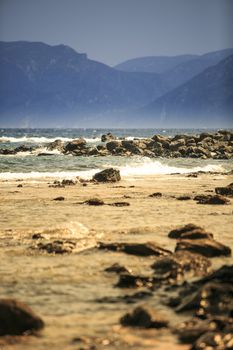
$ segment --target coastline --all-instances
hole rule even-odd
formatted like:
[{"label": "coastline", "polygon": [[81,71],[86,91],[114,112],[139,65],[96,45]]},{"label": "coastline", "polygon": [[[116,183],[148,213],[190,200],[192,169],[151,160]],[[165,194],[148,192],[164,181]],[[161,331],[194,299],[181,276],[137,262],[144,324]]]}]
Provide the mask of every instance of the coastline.
[{"label": "coastline", "polygon": [[[0,209],[1,215],[1,244],[0,253],[2,260],[1,269],[2,283],[0,289],[2,295],[18,298],[28,303],[44,319],[46,326],[40,338],[29,337],[13,345],[7,344],[6,349],[44,349],[50,347],[58,349],[77,349],[80,344],[71,340],[83,336],[98,345],[98,349],[128,349],[132,348],[143,349],[166,349],[169,344],[174,349],[190,349],[189,345],[178,344],[178,339],[167,329],[161,330],[138,330],[121,327],[118,319],[135,305],[128,305],[123,302],[111,303],[98,302],[102,297],[123,295],[133,291],[113,289],[117,277],[103,272],[105,268],[117,262],[131,268],[134,273],[149,273],[153,258],[132,256],[119,252],[104,252],[94,249],[98,241],[111,242],[143,242],[154,241],[164,248],[174,251],[175,241],[168,238],[168,232],[178,226],[190,223],[196,224],[213,233],[216,240],[232,248],[233,200],[227,205],[199,205],[193,198],[197,195],[214,193],[215,187],[226,186],[233,181],[233,175],[218,173],[202,173],[194,177],[184,174],[123,177],[121,181],[116,183],[98,184],[87,182],[85,187],[82,182],[62,188],[52,187],[54,179],[11,181],[0,181],[1,197]],[[63,238],[76,239],[80,244],[72,254],[57,255],[44,253],[35,248],[38,242],[31,239],[34,233],[45,235],[46,240]],[[183,320],[183,316],[179,316],[172,310],[160,304],[158,295],[151,299],[138,301],[138,305],[145,302],[166,314],[173,326]],[[225,264],[232,264],[232,257],[211,258],[213,269]],[[103,200],[106,205],[94,206],[83,204],[87,200],[96,197]],[[126,202],[130,204],[127,208],[110,205],[116,202]],[[148,197],[155,192],[160,192],[162,197]],[[190,200],[177,200],[181,196],[191,196]],[[106,346],[97,342],[105,340],[111,342]],[[56,197],[64,197],[64,200],[56,201]]]}]

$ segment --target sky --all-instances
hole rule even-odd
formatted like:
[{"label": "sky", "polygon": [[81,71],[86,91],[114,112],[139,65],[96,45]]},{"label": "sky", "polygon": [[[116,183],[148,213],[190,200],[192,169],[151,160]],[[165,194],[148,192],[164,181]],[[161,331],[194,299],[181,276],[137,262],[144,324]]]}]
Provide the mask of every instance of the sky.
[{"label": "sky", "polygon": [[19,40],[34,41],[41,41],[51,45],[64,44],[70,46],[80,53],[86,52],[89,58],[105,63],[112,66],[134,57],[188,54],[201,54],[212,51],[233,47],[233,0],[0,0],[0,41],[15,41]]}]

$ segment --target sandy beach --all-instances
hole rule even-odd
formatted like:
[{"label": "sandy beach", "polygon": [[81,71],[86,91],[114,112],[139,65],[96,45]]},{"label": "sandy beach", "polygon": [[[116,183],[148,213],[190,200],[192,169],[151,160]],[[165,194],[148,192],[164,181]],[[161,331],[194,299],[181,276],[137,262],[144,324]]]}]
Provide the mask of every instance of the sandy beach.
[{"label": "sandy beach", "polygon": [[[150,275],[154,257],[141,257],[118,252],[100,250],[96,248],[97,242],[119,242],[142,243],[152,241],[165,248],[173,251],[177,241],[168,238],[169,231],[177,227],[190,223],[199,225],[213,234],[216,240],[232,248],[233,200],[227,205],[200,205],[193,199],[196,195],[207,194],[214,194],[215,187],[226,186],[233,181],[233,175],[205,173],[194,177],[184,174],[127,177],[116,183],[101,184],[89,183],[80,183],[62,188],[52,187],[54,179],[1,181],[0,224],[1,243],[0,248],[1,261],[0,270],[1,281],[0,293],[3,298],[16,298],[28,304],[45,321],[45,327],[37,337],[1,338],[0,347],[6,349],[33,349],[37,350],[48,349],[145,349],[189,349],[191,345],[182,345],[171,331],[174,327],[188,317],[176,313],[163,303],[164,291],[159,289],[152,297],[129,303],[118,297],[133,294],[136,290],[114,288],[119,276],[103,271],[114,263],[126,266],[135,274]],[[160,330],[152,329],[146,330],[124,327],[119,322],[120,317],[138,305],[154,307],[169,320],[170,327]],[[50,254],[37,248],[41,239],[31,239],[36,234],[41,234],[45,242],[57,239],[74,240],[77,244],[71,254]],[[211,258],[213,268],[232,263],[232,257]],[[92,198],[98,198],[104,201],[105,205],[93,206],[82,203]],[[128,206],[119,207],[112,204],[118,202],[128,202]],[[159,191],[163,195],[159,197],[149,197]],[[189,196],[190,200],[177,200],[181,196]],[[115,299],[115,302],[110,302],[106,297]],[[64,197],[64,200],[53,200],[58,197]]]}]

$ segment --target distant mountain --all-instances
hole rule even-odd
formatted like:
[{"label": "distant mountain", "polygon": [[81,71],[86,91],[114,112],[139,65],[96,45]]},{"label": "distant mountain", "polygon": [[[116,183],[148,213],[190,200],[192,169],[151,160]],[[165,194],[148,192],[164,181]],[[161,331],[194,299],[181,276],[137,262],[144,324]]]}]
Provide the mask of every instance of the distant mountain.
[{"label": "distant mountain", "polygon": [[170,70],[165,72],[162,76],[163,81],[166,86],[171,90],[183,84],[194,77],[202,72],[207,68],[215,65],[229,56],[233,54],[233,49],[227,49],[208,53],[201,56],[198,56],[192,60],[187,61],[180,64]]},{"label": "distant mountain", "polygon": [[[198,57],[188,55],[173,57],[171,61],[165,59],[164,63],[158,60],[158,71],[167,70],[160,74],[148,72],[127,72],[119,70],[89,59],[86,54],[78,53],[70,47],[63,45],[51,46],[43,43],[18,41],[20,42],[0,42],[0,127],[119,127],[136,126],[147,127],[149,121],[153,127],[165,115],[166,125],[185,122],[186,126],[203,122],[204,114],[209,118],[211,114],[222,117],[225,112],[232,112],[232,65],[228,63],[232,60],[220,61],[233,53],[233,49],[223,50]],[[137,114],[138,110],[147,116],[146,118],[141,114]],[[201,117],[191,114],[200,113]]]},{"label": "distant mountain", "polygon": [[90,118],[93,113],[98,114],[112,113],[117,115],[118,111],[123,111],[141,106],[154,100],[154,98],[160,96],[167,90],[158,74],[121,72],[101,63],[89,60],[85,54],[79,54],[70,47],[62,45],[50,46],[43,43],[17,42],[0,42],[0,73],[1,77],[0,88],[0,119],[2,123],[26,123],[40,120],[37,124],[42,125],[49,122],[53,125],[64,123],[71,125],[74,120],[78,126],[78,120]]},{"label": "distant mountain", "polygon": [[179,65],[179,64],[187,62],[199,57],[198,55],[181,55],[177,56],[153,56],[137,58],[131,59],[123,62],[113,67],[121,71],[132,72],[142,72],[155,73],[160,74],[169,71]]},{"label": "distant mountain", "polygon": [[159,98],[153,103],[141,110],[139,114],[143,116],[145,123],[164,126],[168,125],[181,127],[194,126],[196,125],[206,127],[213,126],[211,127],[228,126],[233,126],[233,54],[214,66],[208,68],[198,75],[179,87]]}]

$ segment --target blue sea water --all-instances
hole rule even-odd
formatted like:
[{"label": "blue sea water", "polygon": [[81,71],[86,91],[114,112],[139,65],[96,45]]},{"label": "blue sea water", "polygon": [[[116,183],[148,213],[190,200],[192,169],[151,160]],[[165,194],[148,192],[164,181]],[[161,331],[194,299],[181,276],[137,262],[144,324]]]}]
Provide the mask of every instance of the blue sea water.
[{"label": "blue sea water", "polygon": [[[114,156],[99,157],[71,156],[60,154],[56,151],[54,155],[38,157],[36,151],[32,153],[28,152],[22,152],[11,156],[0,155],[0,179],[35,178],[47,177],[62,178],[72,178],[78,176],[89,178],[96,172],[107,167],[114,167],[118,168],[123,176],[130,176],[174,173],[179,172],[184,173],[202,170],[203,171],[226,171],[231,170],[233,166],[231,161],[215,160],[210,159],[206,160],[181,158],[173,159],[155,158],[151,159],[139,156],[126,157]],[[173,136],[177,134],[198,134],[204,131],[214,131],[205,129],[133,129],[0,129],[0,148],[14,148],[23,144],[40,147],[40,152],[46,151],[46,145],[51,142],[57,139],[68,141],[81,137],[85,138],[90,147],[101,143],[101,135],[111,131],[116,137],[123,137],[128,139],[150,137],[156,134],[161,134],[165,136]]]}]

